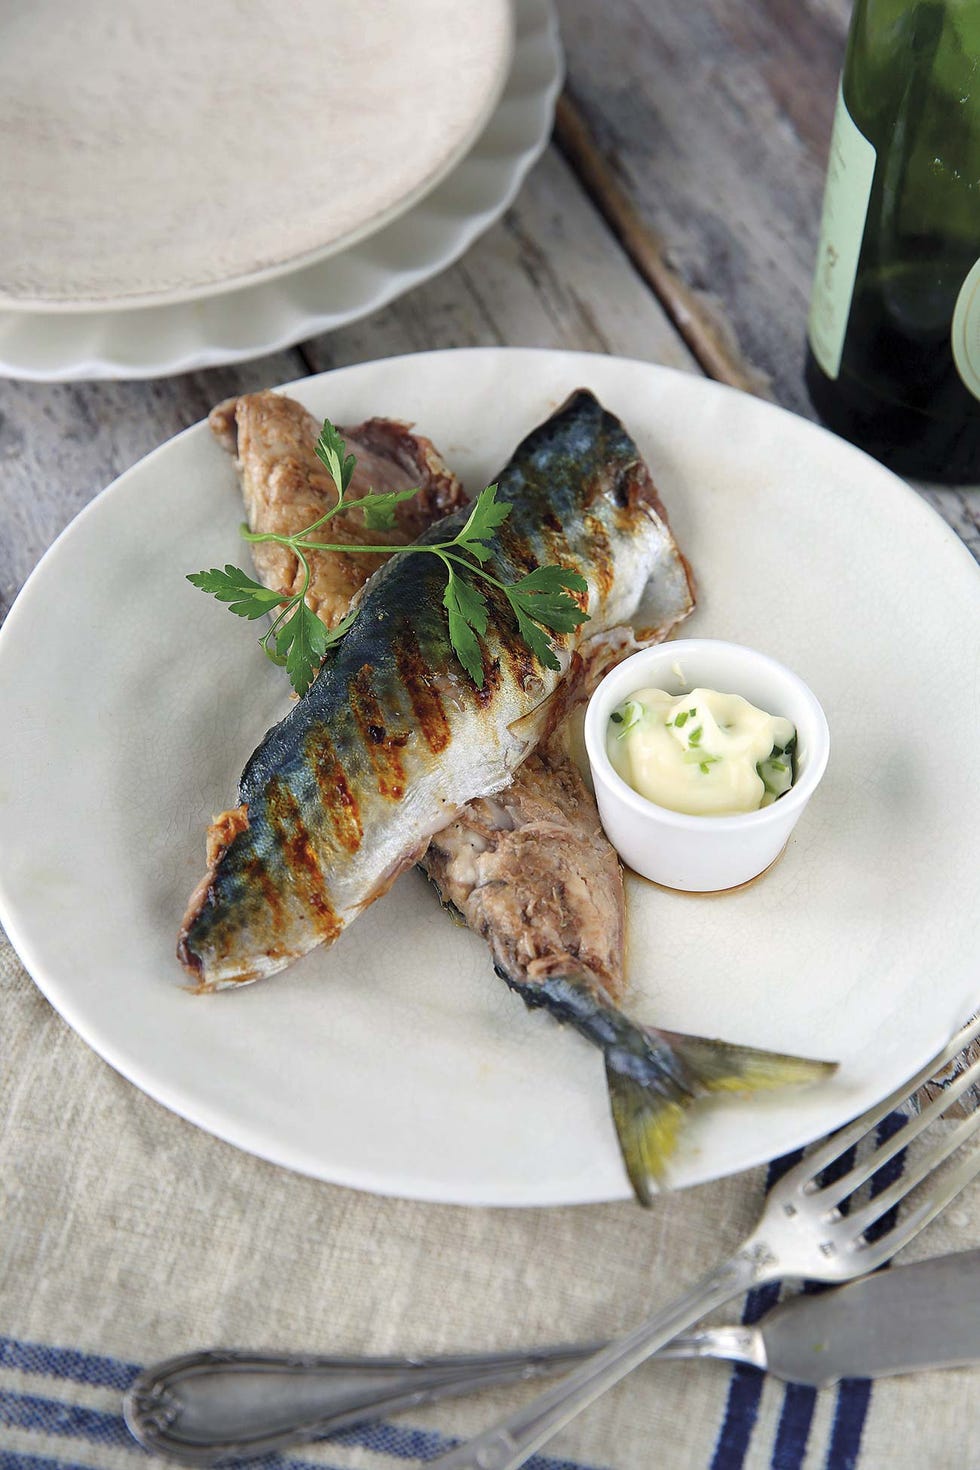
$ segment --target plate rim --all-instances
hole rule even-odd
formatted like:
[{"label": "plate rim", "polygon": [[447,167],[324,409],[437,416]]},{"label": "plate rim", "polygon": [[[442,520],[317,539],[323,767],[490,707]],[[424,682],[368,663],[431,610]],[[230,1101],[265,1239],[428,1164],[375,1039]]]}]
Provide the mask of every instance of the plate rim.
[{"label": "plate rim", "polygon": [[[628,1188],[612,1194],[607,1187],[591,1188],[588,1174],[577,1182],[574,1195],[555,1196],[553,1185],[539,1190],[522,1182],[511,1196],[498,1189],[485,1195],[465,1185],[457,1191],[443,1182],[422,1180],[417,1172],[398,1181],[389,1169],[381,1179],[374,1170],[329,1166],[308,1156],[308,1150],[288,1144],[266,1144],[249,1123],[239,1124],[206,1101],[182,1099],[179,1087],[170,1089],[165,1078],[147,1077],[111,1040],[107,1043],[79,1012],[74,998],[62,995],[61,982],[36,961],[33,946],[8,902],[3,867],[0,863],[0,921],[35,985],[86,1045],[129,1082],[171,1112],[245,1152],[320,1181],[385,1196],[469,1207],[532,1208],[610,1202],[631,1198]],[[869,467],[901,495],[902,503],[949,546],[955,546],[964,571],[980,579],[980,569],[969,550],[933,507],[906,482],[853,445],[790,410],[691,372],[635,358],[615,357],[614,362],[658,376],[698,385],[697,392],[747,401],[766,415],[774,413],[832,441],[835,448]],[[276,391],[297,392],[341,375],[368,377],[381,362],[395,367],[433,358],[488,358],[557,359],[581,365],[586,378],[590,363],[609,361],[610,355],[564,349],[487,346],[426,351],[338,367],[277,385]],[[16,627],[31,605],[29,595],[50,559],[77,525],[111,495],[125,494],[128,478],[188,436],[208,434],[204,418],[156,446],[97,493],[64,528],[28,576],[0,629],[0,673],[10,625]],[[770,1154],[722,1168],[692,1169],[676,1188],[695,1187],[768,1162]],[[908,1075],[926,1063],[942,1043],[930,1034],[917,1046]],[[785,1149],[803,1147],[818,1136],[804,1125]],[[875,1096],[880,1101],[895,1083],[886,1080]],[[980,980],[975,1001],[980,1005]]]}]

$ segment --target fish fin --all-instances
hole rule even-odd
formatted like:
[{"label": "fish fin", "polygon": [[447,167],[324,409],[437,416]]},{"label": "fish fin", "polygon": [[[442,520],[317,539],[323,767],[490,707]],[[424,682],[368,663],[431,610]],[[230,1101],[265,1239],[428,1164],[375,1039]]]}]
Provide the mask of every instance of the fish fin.
[{"label": "fish fin", "polygon": [[838,1063],[824,1061],[750,1047],[708,1038],[658,1030],[655,1034],[675,1050],[690,1070],[700,1091],[749,1093],[787,1086],[808,1085],[827,1078],[837,1070]]},{"label": "fish fin", "polygon": [[616,1069],[607,1060],[606,1073],[611,1111],[623,1160],[636,1197],[640,1204],[649,1207],[656,1192],[664,1187],[667,1161],[674,1152],[683,1119],[684,1102],[664,1096],[663,1091]]},{"label": "fish fin", "polygon": [[700,1096],[721,1092],[748,1093],[786,1086],[811,1084],[832,1075],[838,1064],[767,1051],[696,1036],[649,1030],[650,1041],[669,1048],[679,1065],[673,1076],[658,1070],[647,1082],[637,1077],[635,1065],[623,1067],[615,1054],[606,1056],[606,1073],[611,1110],[624,1163],[637,1200],[648,1207],[655,1193],[666,1187],[667,1165],[675,1150],[687,1108]]}]

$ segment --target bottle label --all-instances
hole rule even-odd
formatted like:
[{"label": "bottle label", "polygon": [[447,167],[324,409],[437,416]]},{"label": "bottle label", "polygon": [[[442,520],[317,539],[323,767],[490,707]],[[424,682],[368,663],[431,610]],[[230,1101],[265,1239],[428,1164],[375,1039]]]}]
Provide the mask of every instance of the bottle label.
[{"label": "bottle label", "polygon": [[965,279],[958,295],[952,319],[951,336],[952,353],[958,373],[966,387],[974,396],[980,399],[980,260],[978,260]]},{"label": "bottle label", "polygon": [[847,110],[841,89],[838,96],[832,135],[816,267],[808,323],[809,341],[816,359],[826,375],[834,380],[838,376],[877,157],[873,144],[860,132]]}]

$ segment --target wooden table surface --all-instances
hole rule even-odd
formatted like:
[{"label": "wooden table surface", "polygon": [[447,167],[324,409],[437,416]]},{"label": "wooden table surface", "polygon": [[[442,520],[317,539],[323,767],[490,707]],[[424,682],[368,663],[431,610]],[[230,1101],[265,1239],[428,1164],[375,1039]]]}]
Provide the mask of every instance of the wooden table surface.
[{"label": "wooden table surface", "polygon": [[[453,268],[365,321],[247,364],[152,381],[51,385],[0,380],[0,616],[5,614],[24,579],[58,533],[101,488],[153,447],[198,419],[220,398],[337,366],[420,349],[497,344],[577,348],[667,363],[731,381],[812,418],[802,378],[805,319],[836,83],[844,48],[849,0],[608,0],[557,0],[569,73],[553,139],[510,211]],[[980,558],[980,494],[967,490],[919,488]]]}]

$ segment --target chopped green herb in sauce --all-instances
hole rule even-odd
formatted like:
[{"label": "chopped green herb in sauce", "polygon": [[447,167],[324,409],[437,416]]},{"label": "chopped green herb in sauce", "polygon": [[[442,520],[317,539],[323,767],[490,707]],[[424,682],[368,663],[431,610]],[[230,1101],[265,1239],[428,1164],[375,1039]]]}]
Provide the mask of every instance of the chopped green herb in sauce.
[{"label": "chopped green herb in sauce", "polygon": [[795,732],[790,722],[753,706],[741,696],[701,688],[679,697],[653,688],[639,690],[610,716],[607,750],[615,770],[639,793],[659,805],[694,815],[726,815],[757,810],[784,795],[793,785]]}]

